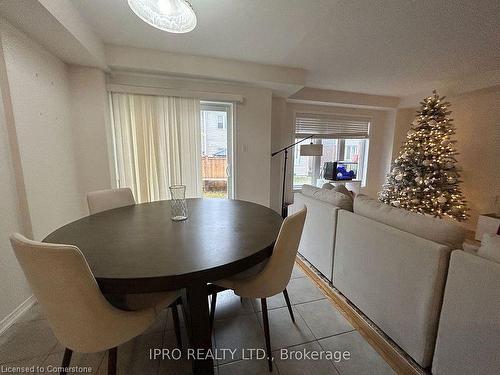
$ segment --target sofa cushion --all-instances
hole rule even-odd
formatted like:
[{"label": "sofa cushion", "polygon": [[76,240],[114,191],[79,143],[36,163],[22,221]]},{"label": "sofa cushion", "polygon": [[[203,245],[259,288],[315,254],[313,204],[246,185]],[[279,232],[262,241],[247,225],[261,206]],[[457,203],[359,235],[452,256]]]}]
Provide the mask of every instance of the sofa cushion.
[{"label": "sofa cushion", "polygon": [[461,249],[465,236],[465,230],[459,226],[441,219],[435,218],[393,207],[370,198],[364,195],[357,195],[354,201],[354,213],[388,225],[429,240],[448,246],[453,249]]},{"label": "sofa cushion", "polygon": [[329,183],[325,183],[322,185],[322,189],[333,190],[334,190],[335,186],[333,184]]},{"label": "sofa cushion", "polygon": [[484,234],[482,238],[481,245],[477,251],[477,255],[490,260],[500,263],[500,235],[492,234]]},{"label": "sofa cushion", "polygon": [[303,185],[301,191],[303,195],[322,201],[329,203],[339,208],[353,212],[353,202],[352,198],[348,195],[331,190],[318,188],[310,185]]}]

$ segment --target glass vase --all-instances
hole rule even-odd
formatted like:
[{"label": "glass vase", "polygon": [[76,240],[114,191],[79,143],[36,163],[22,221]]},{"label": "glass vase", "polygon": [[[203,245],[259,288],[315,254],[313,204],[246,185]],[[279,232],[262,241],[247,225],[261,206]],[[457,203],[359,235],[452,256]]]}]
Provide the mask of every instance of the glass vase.
[{"label": "glass vase", "polygon": [[169,187],[171,196],[171,201],[170,199],[171,207],[171,219],[174,221],[182,221],[188,219],[188,213],[187,202],[185,198],[186,186],[184,185],[174,185]]}]

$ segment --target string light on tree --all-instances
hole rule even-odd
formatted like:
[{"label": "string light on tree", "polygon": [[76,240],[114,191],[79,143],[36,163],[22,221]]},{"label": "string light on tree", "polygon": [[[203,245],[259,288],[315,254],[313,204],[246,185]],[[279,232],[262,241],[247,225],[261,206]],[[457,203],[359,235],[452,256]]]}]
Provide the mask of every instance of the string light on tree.
[{"label": "string light on tree", "polygon": [[455,141],[451,139],[455,132],[448,108],[450,103],[444,101],[444,97],[440,97],[434,89],[433,95],[424,99],[407,135],[406,139],[398,156],[394,161],[382,190],[379,194],[379,200],[387,204],[423,214],[428,214],[438,217],[448,217],[460,221],[466,220],[468,216],[468,209],[459,185],[461,181],[456,159],[457,152],[454,146]]}]

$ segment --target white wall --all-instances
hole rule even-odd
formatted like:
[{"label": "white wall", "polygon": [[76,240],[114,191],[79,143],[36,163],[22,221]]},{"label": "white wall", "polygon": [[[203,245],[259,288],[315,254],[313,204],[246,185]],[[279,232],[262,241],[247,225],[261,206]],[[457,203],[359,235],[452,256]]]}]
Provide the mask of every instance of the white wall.
[{"label": "white wall", "polygon": [[34,238],[41,239],[56,228],[81,216],[84,212],[81,206],[81,194],[77,177],[77,167],[75,156],[68,73],[66,65],[25,35],[3,20],[0,30],[16,130],[28,205]]},{"label": "white wall", "polygon": [[75,158],[78,172],[77,177],[80,190],[80,204],[83,211],[87,213],[86,192],[108,188],[112,188],[111,166],[109,160],[110,155],[107,142],[108,136],[107,130],[108,126],[108,101],[105,74],[100,69],[75,66],[69,66],[69,75],[71,98],[72,125],[74,134]]},{"label": "white wall", "polygon": [[[11,153],[3,104],[3,100],[0,100],[0,302],[0,322],[29,297],[31,293],[10,245],[8,237],[12,232],[23,232],[22,219],[20,215],[18,195],[16,191],[16,184]],[[3,99],[3,86],[0,95],[0,99]]]},{"label": "white wall", "polygon": [[[456,134],[454,138],[457,142],[455,146],[460,154],[456,157],[462,170],[462,189],[470,209],[471,218],[463,224],[469,229],[475,230],[478,214],[483,213],[491,213],[495,211],[495,196],[500,196],[500,88],[496,87],[447,98],[451,104],[450,108],[456,129]],[[395,134],[395,149],[399,149],[401,143],[405,138],[416,110],[415,108],[398,111],[398,118]]]},{"label": "white wall", "polygon": [[79,201],[81,195],[76,176],[77,170],[74,155],[73,129],[71,116],[69,84],[66,65],[4,20],[0,18],[0,63],[1,77],[0,84],[2,99],[0,106],[0,294],[0,322],[7,324],[24,301],[31,296],[31,292],[8,241],[8,235],[16,231],[39,240],[58,227],[81,216],[82,210]]},{"label": "white wall", "polygon": [[[272,121],[271,142],[272,152],[277,151],[289,145],[291,140],[290,133],[290,128],[287,123],[287,104],[286,99],[279,97],[273,97],[272,102]],[[281,205],[282,183],[283,175],[284,153],[280,153],[271,158],[271,177],[270,198],[271,208],[281,214]],[[293,168],[293,160],[290,153],[287,163],[287,169]]]},{"label": "white wall", "polygon": [[[301,111],[367,116],[372,119],[370,130],[368,162],[366,181],[366,186],[361,188],[361,192],[376,199],[390,167],[395,124],[395,110],[379,110],[316,105],[311,104],[283,103],[276,98],[273,102],[273,145],[273,149],[278,149],[292,143],[294,139],[294,112]],[[273,161],[273,195],[271,199],[274,209],[279,206],[281,190],[276,191],[276,185],[281,185],[282,168],[278,170],[279,164]],[[290,154],[287,178],[287,201],[291,202],[293,198],[292,187],[293,165],[293,155]],[[287,107],[283,111],[283,105]]]},{"label": "white wall", "polygon": [[271,132],[271,119],[272,97],[271,90],[265,89],[236,87],[234,92],[240,92],[245,97],[244,102],[236,105],[236,131],[235,135],[236,153],[236,198],[255,202],[270,207],[270,192]]}]

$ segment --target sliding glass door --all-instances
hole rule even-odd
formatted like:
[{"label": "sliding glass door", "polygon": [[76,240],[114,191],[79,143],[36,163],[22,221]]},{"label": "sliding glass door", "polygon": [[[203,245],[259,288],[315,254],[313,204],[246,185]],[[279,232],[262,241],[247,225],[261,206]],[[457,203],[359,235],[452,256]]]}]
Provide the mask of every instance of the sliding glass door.
[{"label": "sliding glass door", "polygon": [[117,187],[130,187],[139,203],[165,199],[169,199],[169,186],[177,184],[186,185],[186,197],[221,198],[233,198],[233,161],[232,154],[233,105],[228,103],[201,101],[196,98],[169,97],[112,92],[110,98],[112,130]]},{"label": "sliding glass door", "polygon": [[232,103],[208,102],[201,101],[201,157],[202,179],[202,194],[204,198],[233,198],[233,184],[232,131],[233,118],[232,117]]}]

